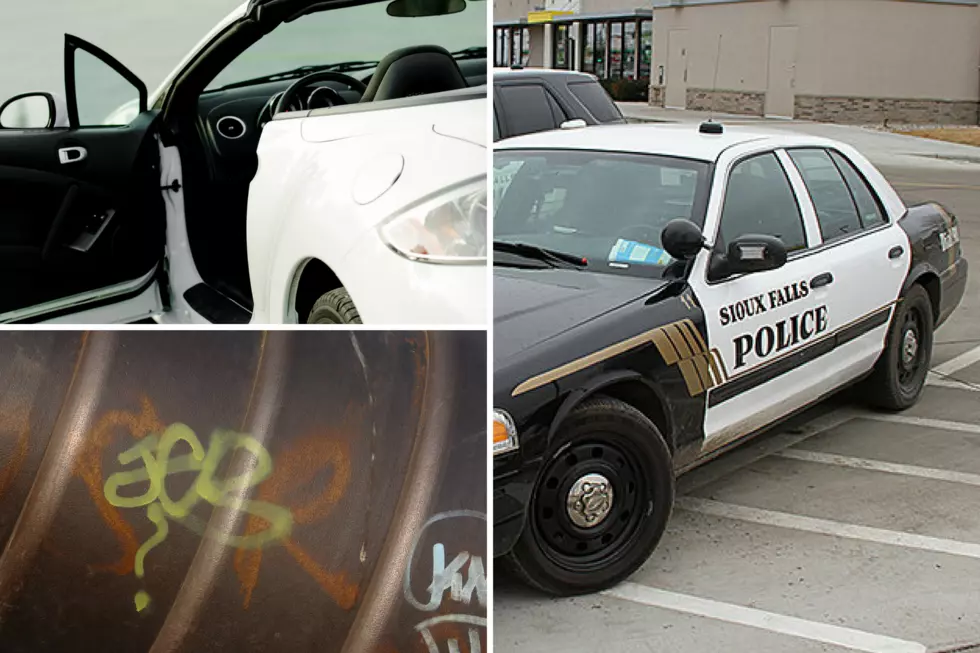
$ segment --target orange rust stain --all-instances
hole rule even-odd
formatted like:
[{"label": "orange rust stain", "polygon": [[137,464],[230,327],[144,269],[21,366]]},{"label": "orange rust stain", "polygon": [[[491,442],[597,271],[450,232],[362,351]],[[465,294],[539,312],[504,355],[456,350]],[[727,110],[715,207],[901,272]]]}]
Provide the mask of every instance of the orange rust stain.
[{"label": "orange rust stain", "polygon": [[118,510],[108,502],[103,491],[102,459],[105,451],[119,428],[125,428],[134,439],[141,439],[154,432],[161,432],[166,428],[148,397],[141,397],[141,412],[121,411],[110,411],[103,415],[92,430],[79,457],[74,471],[84,482],[91,498],[103,520],[115,534],[122,551],[121,557],[114,563],[106,565],[92,565],[93,570],[108,571],[121,575],[132,573],[139,543],[131,525],[123,519]]},{"label": "orange rust stain", "polygon": [[30,434],[29,409],[25,408],[16,412],[12,422],[18,426],[19,435],[15,444],[15,448],[8,461],[0,470],[0,498],[2,498],[19,472],[26,458],[28,450],[28,443]]},{"label": "orange rust stain", "polygon": [[[304,504],[291,508],[295,524],[307,524],[326,517],[332,508],[344,495],[350,480],[350,468],[349,447],[346,441],[336,441],[319,434],[312,434],[294,443],[277,457],[273,474],[258,487],[257,499],[287,505],[285,499],[295,491],[309,488],[309,484],[328,466],[333,469],[333,474],[323,491],[317,494]],[[333,574],[322,569],[298,544],[288,540],[284,543],[286,549],[309,575],[344,609],[349,609],[356,601],[357,585],[348,582],[344,574]],[[233,565],[238,575],[244,597],[243,605],[247,609],[257,583],[262,557],[261,549],[246,550],[240,549],[235,552]],[[244,529],[247,535],[259,532],[268,526],[261,518],[250,516]]]},{"label": "orange rust stain", "polygon": [[323,570],[321,566],[309,556],[304,549],[290,539],[285,542],[286,549],[298,563],[342,609],[349,610],[354,606],[358,595],[358,585],[349,581],[345,573],[333,573]]}]

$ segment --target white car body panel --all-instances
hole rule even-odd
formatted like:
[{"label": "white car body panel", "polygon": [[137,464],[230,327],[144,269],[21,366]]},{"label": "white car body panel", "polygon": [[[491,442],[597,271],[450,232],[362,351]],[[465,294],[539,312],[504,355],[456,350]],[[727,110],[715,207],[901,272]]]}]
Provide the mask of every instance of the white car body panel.
[{"label": "white car body panel", "polygon": [[[376,229],[381,223],[422,199],[442,193],[464,181],[485,178],[486,158],[485,138],[486,100],[467,100],[375,111],[276,120],[266,125],[258,148],[259,168],[249,191],[247,235],[250,275],[255,303],[253,323],[275,323],[297,319],[291,309],[295,278],[310,258],[326,263],[346,287],[366,324],[424,323],[483,324],[486,319],[485,265],[447,265],[413,262],[385,246]],[[395,183],[377,199],[363,206],[355,201],[352,190],[392,155],[404,157],[404,168]],[[435,125],[447,124],[481,126],[482,133],[460,131],[468,140],[436,134]]]},{"label": "white car body panel", "polygon": [[[689,280],[704,308],[710,342],[729,343],[734,336],[755,333],[759,328],[826,305],[827,311],[826,333],[832,333],[896,301],[911,264],[911,247],[906,233],[896,223],[907,209],[892,188],[868,161],[852,149],[835,142],[802,137],[783,141],[757,140],[725,149],[718,160],[706,217],[704,233],[712,244],[719,225],[729,175],[736,162],[750,155],[770,151],[775,147],[823,147],[840,150],[863,173],[884,203],[890,224],[814,252],[822,243],[818,219],[802,177],[785,151],[776,151],[799,202],[810,247],[805,256],[790,257],[784,267],[711,284],[706,282],[710,251],[702,251],[697,258]],[[883,349],[889,322],[885,323],[819,358],[746,392],[737,400],[706,408],[704,453],[709,453],[814,401],[839,386],[869,371]],[[835,279],[830,285],[810,290],[807,297],[726,326],[721,325],[719,308],[796,282],[807,281],[828,271]],[[750,353],[744,366],[736,369],[733,346],[718,349],[731,378],[774,360],[771,356],[762,361]],[[903,246],[903,255],[891,260],[887,254],[893,246]],[[842,289],[859,280],[861,292],[846,292]],[[808,343],[802,342],[779,355],[788,355]]]}]

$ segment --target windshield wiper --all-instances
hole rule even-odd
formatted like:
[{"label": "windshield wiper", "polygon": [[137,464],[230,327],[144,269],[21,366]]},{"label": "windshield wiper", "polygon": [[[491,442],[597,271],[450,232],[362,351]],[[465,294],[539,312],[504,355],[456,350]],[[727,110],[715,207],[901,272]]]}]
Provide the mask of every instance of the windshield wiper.
[{"label": "windshield wiper", "polygon": [[451,53],[453,57],[457,60],[484,59],[487,58],[487,47],[471,47]]},{"label": "windshield wiper", "polygon": [[207,92],[221,91],[261,84],[293,79],[298,79],[313,73],[327,71],[344,73],[375,68],[379,65],[380,61],[370,61],[356,60],[336,64],[314,65],[303,66],[287,71],[233,83],[209,91]]},{"label": "windshield wiper", "polygon": [[587,259],[577,255],[523,243],[516,243],[501,241],[494,241],[494,250],[546,263],[552,267],[582,269],[588,266]]}]

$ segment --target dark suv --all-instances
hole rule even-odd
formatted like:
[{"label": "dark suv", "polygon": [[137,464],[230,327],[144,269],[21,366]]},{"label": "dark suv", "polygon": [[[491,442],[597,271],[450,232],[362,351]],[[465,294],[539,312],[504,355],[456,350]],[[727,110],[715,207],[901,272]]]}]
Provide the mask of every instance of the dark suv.
[{"label": "dark suv", "polygon": [[575,71],[527,68],[494,68],[493,73],[494,101],[494,141],[530,133],[556,129],[566,122],[579,119],[590,125],[627,122],[619,109],[594,75]]}]

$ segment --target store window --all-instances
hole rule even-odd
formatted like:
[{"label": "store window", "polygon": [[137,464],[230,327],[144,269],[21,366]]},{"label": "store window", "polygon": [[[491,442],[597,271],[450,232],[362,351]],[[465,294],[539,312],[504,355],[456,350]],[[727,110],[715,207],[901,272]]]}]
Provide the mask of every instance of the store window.
[{"label": "store window", "polygon": [[644,20],[640,22],[639,57],[639,77],[644,78],[649,78],[651,73],[652,48],[653,44],[652,27],[652,21],[648,20]]},{"label": "store window", "polygon": [[609,69],[608,74],[609,78],[616,79],[624,77],[624,45],[623,41],[624,23],[618,21],[610,23]]},{"label": "store window", "polygon": [[624,33],[623,40],[623,77],[630,79],[635,79],[637,70],[636,65],[637,58],[636,39],[637,23],[631,21],[623,24]]},{"label": "store window", "polygon": [[569,37],[569,25],[559,24],[554,26],[554,51],[552,59],[554,68],[561,69],[571,69],[570,65],[572,53]]},{"label": "store window", "polygon": [[[592,73],[602,79],[626,79],[649,78],[651,64],[652,42],[652,22],[648,19],[622,19],[581,23],[581,37],[583,41],[581,70]],[[569,43],[568,50],[570,59],[571,47]]]},{"label": "store window", "polygon": [[526,66],[529,62],[530,44],[530,37],[528,28],[510,27],[495,28],[494,47],[494,65],[505,67],[516,65]]},{"label": "store window", "polygon": [[594,49],[595,59],[594,67],[595,73],[599,78],[604,78],[608,77],[607,66],[608,28],[607,23],[595,23],[595,45]]},{"label": "store window", "polygon": [[595,34],[595,23],[587,23],[582,25],[584,44],[582,51],[582,63],[581,70],[585,72],[595,73],[594,58]]}]

